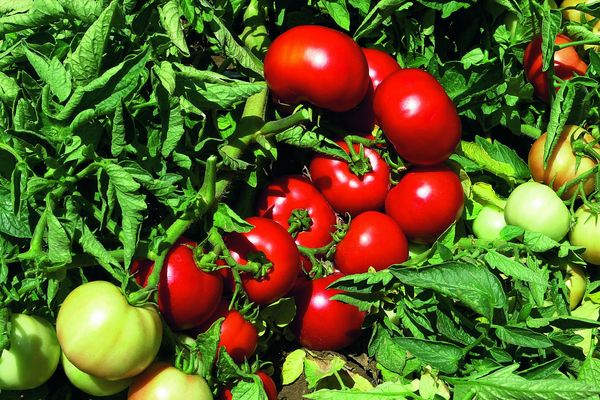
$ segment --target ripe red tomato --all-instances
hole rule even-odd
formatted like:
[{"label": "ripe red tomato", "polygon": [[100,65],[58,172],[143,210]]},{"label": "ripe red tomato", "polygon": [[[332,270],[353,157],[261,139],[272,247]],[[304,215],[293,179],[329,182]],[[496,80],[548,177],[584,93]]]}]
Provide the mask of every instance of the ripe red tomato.
[{"label": "ripe red tomato", "polygon": [[281,225],[269,219],[260,217],[250,217],[245,220],[255,227],[248,232],[242,233],[233,232],[225,236],[224,240],[233,258],[240,264],[247,264],[249,257],[253,257],[262,252],[267,260],[273,264],[266,275],[258,279],[249,273],[241,273],[242,285],[250,300],[260,305],[271,303],[286,295],[293,286],[300,271],[300,255],[293,238]]},{"label": "ripe red tomato", "polygon": [[[542,44],[542,40],[541,36],[536,36],[528,45],[525,50],[523,62],[527,79],[533,86],[536,95],[545,101],[548,101],[549,95],[547,73],[542,72],[542,53],[541,48]],[[558,77],[564,80],[570,79],[576,75],[585,75],[588,66],[579,56],[575,48],[571,46],[555,52],[554,57],[554,74]],[[570,38],[563,34],[558,34],[555,40],[555,44],[563,44],[571,42]]]},{"label": "ripe red tomato", "polygon": [[331,234],[335,231],[336,217],[335,213],[327,201],[312,183],[306,177],[298,175],[288,175],[273,180],[260,194],[257,204],[257,212],[259,216],[272,219],[288,230],[291,215],[294,210],[306,210],[311,221],[311,226],[307,229],[298,233],[295,240],[297,244],[305,247],[314,248],[322,247],[331,242],[332,238]]},{"label": "ripe red tomato", "polygon": [[464,195],[461,183],[457,175],[449,168],[443,165],[418,167],[409,170],[400,181],[388,194],[385,204],[386,213],[396,220],[409,240],[424,243],[432,243],[453,223],[460,217],[464,204]]},{"label": "ripe red tomato", "polygon": [[[183,238],[175,244],[169,252],[165,260],[158,287],[158,300],[159,310],[171,327],[178,330],[182,330],[192,328],[201,324],[209,318],[215,311],[223,292],[223,280],[219,273],[202,271],[197,265],[194,259],[192,247],[196,247],[198,244]],[[146,260],[132,262],[132,273],[136,274],[135,279],[142,286],[146,286],[154,264]]]},{"label": "ripe red tomato", "polygon": [[406,237],[395,220],[385,214],[374,211],[368,211],[357,216],[350,223],[348,231],[342,240],[337,244],[334,262],[335,266],[344,274],[354,274],[367,272],[370,265],[377,270],[382,270],[394,264],[400,264],[408,259],[408,245]]},{"label": "ripe red tomato", "polygon": [[318,107],[338,112],[346,111],[358,105],[365,95],[369,84],[368,65],[358,44],[350,37],[343,33],[327,27],[302,25],[289,29],[274,40],[267,51],[264,62],[264,75],[268,86],[276,99],[283,103],[296,104],[306,101]]},{"label": "ripe red tomato", "polygon": [[[575,125],[566,125],[563,130],[544,169],[544,148],[546,144],[547,133],[542,134],[533,144],[529,151],[528,160],[529,168],[534,180],[550,186],[556,191],[560,189],[562,185],[572,180],[596,166],[597,162],[589,157],[580,157],[578,161],[571,145],[571,139],[583,138],[588,143],[594,140],[592,136],[585,130]],[[583,190],[587,196],[595,189],[596,184],[595,179],[595,175],[591,175],[587,179],[583,181]],[[570,199],[578,188],[578,185],[573,185],[563,193],[562,199]],[[599,151],[600,146],[596,146]]]},{"label": "ripe red tomato", "polygon": [[206,381],[200,375],[188,374],[170,365],[163,362],[156,362],[135,378],[130,386],[127,399],[130,400],[173,400],[180,399],[213,400],[213,395]]},{"label": "ripe red tomato", "polygon": [[[369,210],[382,210],[386,195],[390,187],[390,170],[386,163],[376,151],[370,148],[364,148],[364,154],[368,159],[372,170],[360,177],[353,172],[350,165],[345,161],[321,154],[315,155],[311,161],[309,169],[313,183],[337,212],[342,213],[347,212],[353,216]],[[336,142],[348,153],[349,149],[344,141]],[[359,145],[355,143],[354,148],[357,153],[359,150]]]},{"label": "ripe red tomato", "polygon": [[337,289],[326,289],[331,283],[344,276],[342,273],[335,273],[326,277],[308,281],[303,285],[298,285],[294,291],[297,313],[292,325],[294,331],[301,345],[311,350],[338,350],[351,344],[360,336],[362,324],[366,314],[354,306],[330,298],[344,291]]},{"label": "ripe red tomato", "polygon": [[[278,392],[275,384],[271,377],[263,371],[260,370],[255,373],[261,380],[268,400],[277,400]],[[225,388],[221,396],[221,400],[232,400],[233,396],[230,388]]]},{"label": "ripe red tomato", "polygon": [[380,84],[375,93],[373,106],[377,120],[384,133],[399,155],[408,162],[421,165],[431,165],[441,163],[449,157],[459,143],[461,135],[461,123],[454,104],[438,81],[431,75],[424,71],[416,69],[402,69],[389,76]]},{"label": "ripe red tomato", "polygon": [[343,126],[351,130],[367,133],[371,133],[376,122],[373,106],[374,93],[381,82],[387,77],[401,68],[395,59],[387,53],[383,51],[375,49],[363,48],[362,50],[368,63],[369,75],[371,83],[363,100],[357,107],[338,116]]}]

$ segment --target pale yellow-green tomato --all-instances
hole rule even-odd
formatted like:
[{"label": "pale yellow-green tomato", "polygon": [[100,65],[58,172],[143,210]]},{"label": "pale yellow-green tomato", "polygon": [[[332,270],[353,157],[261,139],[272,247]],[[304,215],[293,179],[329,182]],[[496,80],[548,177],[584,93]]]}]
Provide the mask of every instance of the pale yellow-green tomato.
[{"label": "pale yellow-green tomato", "polygon": [[132,379],[133,378],[111,381],[94,376],[80,370],[70,362],[64,354],[63,354],[61,358],[63,369],[67,377],[72,384],[85,393],[95,396],[110,396],[125,390],[129,385]]},{"label": "pale yellow-green tomato", "polygon": [[[568,20],[574,22],[578,22],[585,23],[586,21],[590,21],[594,19],[594,16],[590,15],[578,10],[572,9],[562,10],[563,17]],[[600,0],[564,0],[561,4],[562,8],[566,7],[575,6],[579,4],[585,4],[589,5],[600,2]]]},{"label": "pale yellow-green tomato", "polygon": [[582,300],[585,293],[586,285],[586,281],[585,270],[581,266],[574,264],[566,264],[567,279],[565,280],[565,284],[569,290],[569,297],[570,309],[572,310],[576,308]]}]

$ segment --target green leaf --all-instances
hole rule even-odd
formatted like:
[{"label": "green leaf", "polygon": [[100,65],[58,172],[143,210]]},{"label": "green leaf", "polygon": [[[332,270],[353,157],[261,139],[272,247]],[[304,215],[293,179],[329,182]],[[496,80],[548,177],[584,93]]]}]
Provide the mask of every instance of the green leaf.
[{"label": "green leaf", "polygon": [[5,103],[12,104],[15,100],[20,91],[21,90],[19,86],[16,82],[14,78],[10,77],[2,72],[0,72],[0,100]]},{"label": "green leaf", "polygon": [[0,232],[13,237],[20,238],[31,238],[31,231],[28,219],[28,214],[24,213],[14,213],[13,201],[11,192],[8,187],[0,186]]},{"label": "green leaf", "polygon": [[332,359],[321,359],[305,358],[304,362],[305,368],[305,375],[307,383],[309,389],[315,388],[318,382],[325,378],[332,376],[342,370],[345,365],[345,361],[335,355]]},{"label": "green leaf", "polygon": [[338,400],[342,399],[347,400],[376,400],[381,399],[394,400],[415,399],[415,395],[410,384],[406,384],[402,382],[385,382],[366,392],[359,389],[351,389],[343,391],[343,397],[340,397],[340,390],[324,389],[316,391],[312,393],[303,395],[304,398],[314,400]]},{"label": "green leaf", "polygon": [[506,327],[499,326],[495,328],[495,332],[499,339],[507,343],[523,347],[536,348],[545,348],[552,347],[553,345],[552,341],[543,334],[535,332],[529,329],[517,327],[505,326]]},{"label": "green leaf", "polygon": [[394,12],[400,12],[409,8],[413,5],[413,1],[403,0],[380,0],[371,10],[361,23],[353,36],[356,41],[363,37],[378,29],[381,24]]},{"label": "green leaf", "polygon": [[39,28],[52,22],[57,20],[63,16],[64,10],[59,1],[55,0],[33,0],[31,8],[24,13],[19,13],[11,15],[7,15],[0,17],[0,35],[3,35],[14,32],[18,32],[25,29],[32,28]]},{"label": "green leaf", "polygon": [[600,387],[600,360],[592,357],[587,357],[579,371],[578,380],[585,383],[592,385],[595,387]]},{"label": "green leaf", "polygon": [[282,367],[282,385],[289,385],[297,380],[301,376],[304,369],[304,361],[306,357],[306,352],[301,349],[296,349],[287,355]]},{"label": "green leaf", "polygon": [[161,7],[159,7],[159,12],[161,24],[167,33],[173,43],[185,57],[189,57],[190,55],[189,49],[186,42],[181,21],[180,12],[177,0],[169,0]]},{"label": "green leaf", "polygon": [[337,158],[345,161],[350,162],[349,155],[339,146],[333,141],[324,135],[313,131],[309,131],[302,127],[297,126],[278,133],[275,137],[277,142],[289,144],[301,148],[312,149],[317,152]]},{"label": "green leaf", "polygon": [[99,265],[103,267],[112,277],[120,277],[122,280],[125,276],[125,273],[117,260],[113,257],[110,254],[101,242],[96,237],[90,228],[81,219],[80,224],[80,229],[82,233],[78,243],[82,246],[83,251],[93,256],[97,260]]},{"label": "green leaf", "polygon": [[502,308],[506,306],[507,299],[500,282],[486,267],[468,263],[448,262],[437,265],[420,269],[399,268],[391,267],[392,274],[405,284],[422,288],[431,289],[441,294],[458,300],[470,308],[491,320],[494,308]]},{"label": "green leaf", "polygon": [[540,284],[546,284],[547,282],[543,275],[538,271],[530,269],[519,262],[505,256],[491,249],[484,257],[485,260],[491,268],[497,269],[504,274],[513,278],[527,282],[530,282]]},{"label": "green leaf", "polygon": [[424,364],[429,365],[445,373],[454,374],[458,369],[459,363],[463,356],[463,352],[460,347],[450,343],[423,339],[404,337],[396,337],[392,339],[393,344],[398,346],[419,359]]},{"label": "green leaf", "polygon": [[108,1],[106,0],[60,0],[60,2],[67,14],[80,20],[87,24],[91,24],[98,19]]},{"label": "green leaf", "polygon": [[55,57],[50,60],[43,55],[31,50],[26,46],[24,46],[24,52],[29,62],[43,81],[50,86],[50,90],[56,95],[61,102],[65,101],[71,93],[72,85],[71,80],[71,76],[60,61]]},{"label": "green leaf", "polygon": [[544,7],[541,14],[542,18],[542,33],[541,31],[542,39],[542,71],[547,71],[553,63],[552,63],[554,52],[555,39],[559,31],[562,18],[560,10]]},{"label": "green leaf", "polygon": [[71,244],[66,231],[60,222],[53,213],[51,209],[47,208],[45,212],[47,213],[47,221],[48,233],[47,237],[48,249],[48,254],[51,261],[60,264],[65,264],[71,262],[72,259],[71,254]]},{"label": "green leaf", "polygon": [[264,387],[260,382],[253,381],[249,382],[245,380],[241,380],[233,387],[232,392],[232,399],[241,400],[269,400],[265,392]]},{"label": "green leaf", "polygon": [[453,13],[462,9],[468,8],[477,2],[474,0],[416,0],[420,3],[426,6],[436,10],[442,11],[442,18],[447,18]]},{"label": "green leaf", "polygon": [[225,203],[219,203],[215,212],[213,216],[213,221],[214,227],[218,228],[225,232],[248,232],[254,227],[247,222],[234,211]]},{"label": "green leaf", "polygon": [[339,26],[345,30],[349,30],[350,26],[350,15],[347,8],[346,0],[320,0],[319,3],[323,5],[326,9],[328,13],[333,19],[336,23]]},{"label": "green leaf", "polygon": [[184,125],[184,120],[181,109],[179,97],[175,96],[170,96],[167,90],[162,85],[158,85],[155,90],[156,97],[158,101],[159,112],[161,119],[162,144],[161,153],[163,157],[168,157],[176,148],[180,140],[183,136],[185,132]]}]

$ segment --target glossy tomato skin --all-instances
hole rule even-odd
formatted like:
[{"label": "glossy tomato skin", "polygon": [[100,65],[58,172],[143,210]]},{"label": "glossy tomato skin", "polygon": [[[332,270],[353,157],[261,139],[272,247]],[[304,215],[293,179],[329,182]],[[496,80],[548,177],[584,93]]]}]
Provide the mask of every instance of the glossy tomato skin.
[{"label": "glossy tomato skin", "polygon": [[[271,377],[263,371],[260,370],[255,373],[261,380],[268,400],[277,400],[278,392],[275,384]],[[233,396],[230,388],[225,388],[221,395],[221,400],[232,400]]]},{"label": "glossy tomato skin", "polygon": [[387,77],[379,86],[375,93],[373,106],[376,118],[385,135],[393,145],[397,153],[408,162],[419,165],[433,165],[443,162],[448,159],[460,141],[461,135],[461,123],[455,106],[443,88],[435,78],[427,72],[416,69],[401,69]]},{"label": "glossy tomato skin", "polygon": [[296,244],[310,248],[320,248],[332,242],[332,233],[335,232],[336,216],[334,211],[325,198],[311,182],[308,178],[300,175],[287,175],[274,180],[260,193],[257,204],[257,212],[258,216],[272,219],[287,230],[289,226],[289,220],[294,210],[301,209],[307,210],[312,223],[309,229],[298,233],[295,240]]},{"label": "glossy tomato skin", "polygon": [[577,209],[574,215],[574,224],[569,234],[569,240],[572,245],[585,247],[585,251],[580,255],[584,260],[595,265],[600,265],[600,217],[594,215],[588,207],[584,205]]},{"label": "glossy tomato skin", "polygon": [[[588,157],[580,157],[578,161],[571,145],[571,139],[583,138],[588,143],[593,141],[593,137],[587,133],[584,129],[574,125],[566,125],[563,130],[544,168],[544,147],[546,143],[547,133],[542,134],[533,144],[529,151],[528,160],[528,165],[534,180],[552,187],[556,192],[560,189],[562,185],[572,180],[596,166],[597,162]],[[595,188],[595,176],[593,174],[583,182],[583,189],[586,195],[590,194]],[[561,195],[563,199],[570,199],[578,189],[578,185],[573,185]]]},{"label": "glossy tomato skin", "polygon": [[480,239],[492,241],[499,239],[501,230],[507,225],[504,216],[504,210],[490,204],[484,205],[473,222],[472,229],[475,236]]},{"label": "glossy tomato skin", "polygon": [[528,231],[541,233],[557,241],[562,240],[569,230],[571,220],[569,210],[555,192],[548,186],[535,182],[527,182],[518,186],[512,191],[507,200],[504,212],[505,219],[507,224],[520,227]]},{"label": "glossy tomato skin", "polygon": [[[193,249],[198,245],[194,242],[184,239],[176,243],[170,250],[165,260],[158,287],[158,305],[161,313],[172,328],[179,330],[184,330],[200,325],[213,314],[223,293],[223,280],[220,274],[216,272],[205,272],[198,267],[194,259]],[[132,262],[132,271],[135,275],[136,280],[142,287],[146,286],[154,264],[145,260]]]},{"label": "glossy tomato skin", "polygon": [[54,327],[46,320],[36,316],[17,313],[11,315],[10,348],[4,350],[0,356],[0,390],[26,390],[35,388],[43,384],[52,376],[58,365],[61,352]]},{"label": "glossy tomato skin", "polygon": [[272,265],[266,276],[257,279],[250,273],[241,273],[242,284],[250,300],[258,304],[269,304],[286,295],[293,286],[300,271],[300,254],[292,237],[282,226],[270,219],[259,217],[250,217],[245,220],[255,227],[248,232],[242,233],[233,232],[225,236],[224,240],[233,258],[240,264],[246,264],[250,255],[262,252]]},{"label": "glossy tomato skin", "polygon": [[351,274],[366,273],[371,266],[376,270],[386,269],[391,265],[402,263],[408,259],[408,245],[406,237],[395,220],[383,213],[374,211],[368,211],[357,216],[351,220],[347,233],[337,245],[334,259],[334,263],[338,270],[345,274]]},{"label": "glossy tomato skin", "polygon": [[63,354],[61,358],[62,365],[66,376],[73,385],[85,393],[95,396],[110,396],[123,391],[129,386],[132,378],[129,378],[115,381],[99,378],[80,370],[71,363]]},{"label": "glossy tomato skin", "polygon": [[168,364],[161,362],[156,362],[133,380],[128,392],[127,400],[178,400],[183,399],[206,400],[213,400],[213,395],[206,381],[199,375],[189,375]]},{"label": "glossy tomato skin", "polygon": [[[383,209],[386,195],[390,187],[390,171],[388,166],[381,156],[373,149],[364,147],[364,153],[371,165],[371,171],[360,177],[351,171],[349,163],[327,155],[316,154],[310,162],[309,170],[313,183],[328,201],[337,213],[347,213],[354,216],[366,211]],[[341,141],[336,143],[348,153],[350,149],[345,142]],[[360,149],[359,145],[355,144],[354,149],[358,153]]]},{"label": "glossy tomato skin", "polygon": [[274,40],[267,51],[264,62],[264,74],[266,82],[274,97],[282,103],[297,104],[306,101],[318,107],[337,112],[346,111],[358,105],[366,94],[369,84],[368,66],[360,47],[352,38],[343,33],[327,27],[302,25],[289,29]]},{"label": "glossy tomato skin", "polygon": [[362,51],[366,58],[369,70],[369,75],[371,83],[364,98],[357,107],[338,116],[343,126],[350,130],[357,131],[363,133],[371,133],[376,123],[375,115],[373,107],[373,103],[375,91],[381,82],[390,75],[396,71],[400,70],[400,66],[394,58],[384,51],[376,49],[362,48]]},{"label": "glossy tomato skin", "polygon": [[410,169],[400,180],[398,184],[389,191],[385,203],[386,213],[398,222],[400,227],[410,241],[421,243],[432,243],[461,216],[464,205],[464,195],[461,183],[456,173],[446,166],[442,165],[437,166],[417,167]]},{"label": "glossy tomato skin", "polygon": [[79,369],[89,374],[108,380],[119,380],[135,376],[144,370],[154,359],[158,352],[162,337],[162,324],[158,311],[152,306],[137,307],[131,306],[119,288],[108,281],[93,281],[78,286],[66,297],[58,312],[56,327],[59,342],[65,356]]},{"label": "glossy tomato skin", "polygon": [[[547,73],[542,72],[542,63],[543,59],[541,50],[542,42],[541,36],[536,36],[528,45],[525,50],[523,62],[527,79],[533,86],[536,95],[546,102],[549,98],[548,80]],[[554,57],[554,75],[564,80],[570,79],[576,75],[585,75],[588,66],[579,56],[574,47],[570,46],[555,52]],[[556,45],[572,42],[568,36],[559,33],[556,38],[555,43]]]},{"label": "glossy tomato skin", "polygon": [[305,285],[299,286],[295,290],[294,295],[297,309],[297,313],[292,325],[294,331],[300,344],[305,347],[312,350],[338,350],[348,346],[358,339],[361,333],[361,328],[366,314],[354,306],[330,298],[344,292],[338,289],[327,289],[328,285],[345,275],[338,272],[323,278],[307,281]]}]

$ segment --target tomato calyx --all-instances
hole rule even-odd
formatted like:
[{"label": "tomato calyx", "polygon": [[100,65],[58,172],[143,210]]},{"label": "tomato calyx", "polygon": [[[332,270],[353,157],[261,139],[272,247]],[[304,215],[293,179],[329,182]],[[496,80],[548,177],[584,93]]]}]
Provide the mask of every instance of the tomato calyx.
[{"label": "tomato calyx", "polygon": [[292,211],[292,212],[290,217],[288,221],[289,226],[288,231],[294,238],[301,232],[308,231],[313,224],[312,218],[311,218],[307,209],[296,209]]},{"label": "tomato calyx", "polygon": [[[373,170],[371,163],[369,159],[365,154],[365,146],[367,147],[371,146],[373,141],[366,139],[366,143],[362,140],[366,138],[347,136],[344,140],[348,146],[350,159],[349,168],[352,173],[359,177],[362,177]],[[360,151],[356,152],[354,144],[359,143],[359,150]]]}]

